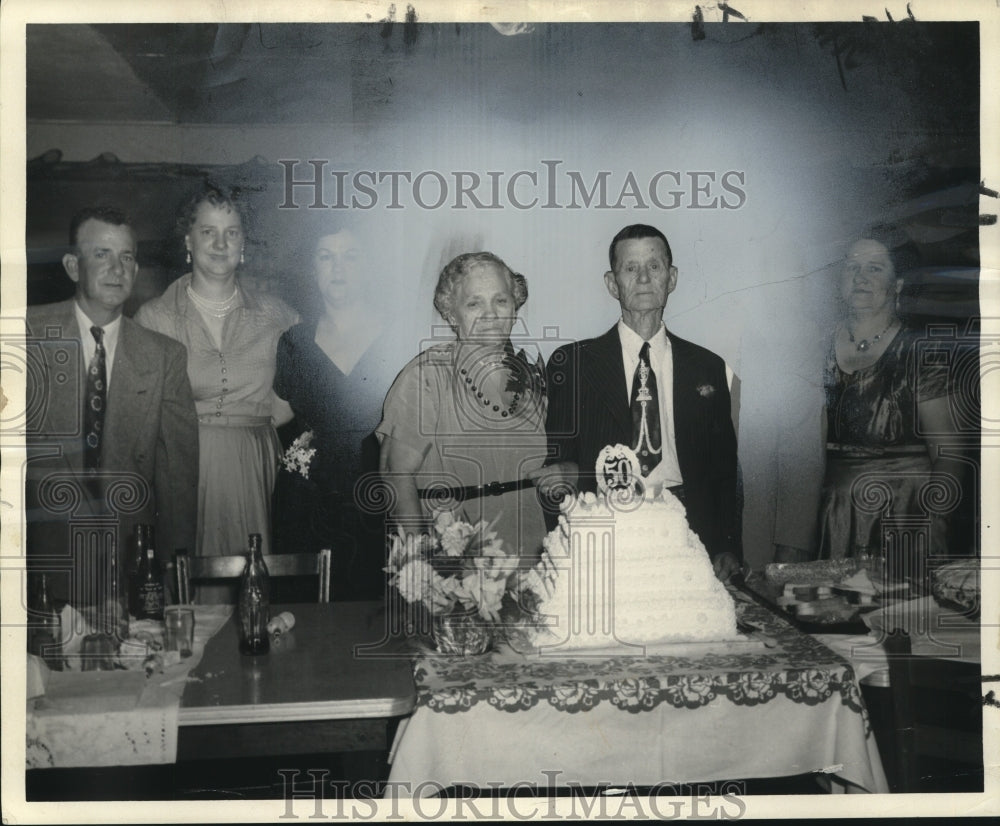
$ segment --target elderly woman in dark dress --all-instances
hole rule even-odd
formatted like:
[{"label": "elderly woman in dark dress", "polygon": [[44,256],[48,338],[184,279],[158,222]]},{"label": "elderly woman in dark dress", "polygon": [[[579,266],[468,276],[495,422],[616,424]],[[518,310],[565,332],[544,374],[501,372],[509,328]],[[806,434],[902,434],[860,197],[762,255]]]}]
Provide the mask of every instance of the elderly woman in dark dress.
[{"label": "elderly woman in dark dress", "polygon": [[369,502],[363,476],[378,470],[378,446],[373,432],[380,419],[383,400],[396,363],[388,321],[374,302],[373,257],[355,229],[344,226],[323,228],[310,247],[310,268],[315,289],[310,291],[312,318],[289,329],[278,341],[274,389],[277,395],[289,403],[304,432],[312,434],[305,451],[315,450],[306,464],[292,462],[290,453],[279,474],[275,503],[275,538],[278,553],[333,549],[332,587],[334,599],[371,599],[383,596],[384,534],[377,502]]},{"label": "elderly woman in dark dress", "polygon": [[[940,360],[921,358],[923,335],[903,324],[897,314],[897,298],[904,283],[888,249],[876,240],[860,240],[851,247],[840,271],[840,295],[845,307],[844,317],[834,333],[825,370],[827,464],[820,505],[820,557],[834,559],[860,555],[883,556],[885,552],[882,530],[884,517],[925,515],[920,493],[934,476],[946,483],[961,479],[961,465],[939,452],[939,445],[955,432],[950,413],[948,374]],[[931,552],[948,552],[944,521],[939,514],[932,521]]]}]

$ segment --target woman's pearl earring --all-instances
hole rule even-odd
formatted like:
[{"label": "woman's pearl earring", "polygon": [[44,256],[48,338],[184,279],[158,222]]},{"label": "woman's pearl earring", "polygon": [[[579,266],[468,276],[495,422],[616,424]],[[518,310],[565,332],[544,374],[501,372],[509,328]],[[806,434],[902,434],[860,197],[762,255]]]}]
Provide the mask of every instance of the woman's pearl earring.
[{"label": "woman's pearl earring", "polygon": [[186,262],[189,266],[192,262],[190,250],[186,250]]},{"label": "woman's pearl earring", "polygon": [[243,249],[241,247],[241,252],[240,263],[241,265],[245,264],[244,253]]}]

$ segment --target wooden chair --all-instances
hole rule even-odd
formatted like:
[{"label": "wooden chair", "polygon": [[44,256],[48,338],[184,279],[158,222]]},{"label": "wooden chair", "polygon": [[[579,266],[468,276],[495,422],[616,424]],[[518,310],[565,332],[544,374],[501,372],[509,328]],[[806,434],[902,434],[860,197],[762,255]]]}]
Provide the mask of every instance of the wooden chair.
[{"label": "wooden chair", "polygon": [[[178,601],[183,604],[193,602],[192,580],[236,579],[240,576],[246,564],[246,555],[234,555],[203,557],[193,557],[185,553],[179,553],[175,555]],[[316,575],[319,581],[318,602],[325,603],[330,601],[331,549],[324,549],[316,553],[299,553],[268,555],[263,557],[271,577],[300,576]]]},{"label": "wooden chair", "polygon": [[[929,791],[973,791],[950,785],[959,781],[975,785],[982,782],[983,760],[981,678],[980,667],[975,664],[912,654],[910,637],[904,632],[897,630],[885,636],[884,645],[888,655],[894,718],[897,776],[889,779],[893,792],[914,793]],[[951,782],[946,774],[943,781],[935,776],[941,771],[927,770],[928,765],[950,766]],[[941,788],[929,788],[943,783]]]}]

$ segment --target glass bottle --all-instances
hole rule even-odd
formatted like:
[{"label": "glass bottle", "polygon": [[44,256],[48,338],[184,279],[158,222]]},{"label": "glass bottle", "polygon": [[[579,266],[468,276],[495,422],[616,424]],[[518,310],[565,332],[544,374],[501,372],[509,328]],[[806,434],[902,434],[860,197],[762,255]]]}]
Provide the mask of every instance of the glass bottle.
[{"label": "glass bottle", "polygon": [[47,574],[41,573],[34,607],[35,621],[29,629],[29,652],[40,656],[52,670],[63,670],[62,638],[61,619],[52,602],[49,592]]},{"label": "glass bottle", "polygon": [[131,555],[128,574],[129,582],[129,614],[138,617],[140,613],[139,593],[141,585],[144,579],[141,575],[141,570],[145,563],[147,546],[152,528],[147,524],[136,524],[133,551]]},{"label": "glass bottle", "polygon": [[105,607],[104,632],[112,637],[118,646],[128,638],[129,634],[129,614],[126,578],[122,569],[117,538],[113,534],[108,553],[108,600]]},{"label": "glass bottle", "polygon": [[252,655],[266,654],[270,647],[267,626],[269,619],[269,584],[268,571],[262,555],[261,534],[250,534],[249,539],[249,550],[247,562],[240,580],[238,603],[240,640],[239,647],[240,653]]},{"label": "glass bottle", "polygon": [[138,618],[162,621],[164,617],[165,597],[164,584],[160,566],[155,556],[154,548],[147,546],[145,560],[141,570],[141,582],[138,595],[139,605],[139,611]]}]

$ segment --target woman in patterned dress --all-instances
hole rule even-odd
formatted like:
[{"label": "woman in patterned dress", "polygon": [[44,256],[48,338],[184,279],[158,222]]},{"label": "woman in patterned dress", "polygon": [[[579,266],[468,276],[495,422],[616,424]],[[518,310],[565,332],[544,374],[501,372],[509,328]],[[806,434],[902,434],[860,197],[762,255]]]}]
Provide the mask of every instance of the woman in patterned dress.
[{"label": "woman in patterned dress", "polygon": [[928,484],[941,486],[940,493],[960,483],[961,465],[938,451],[955,429],[950,413],[948,373],[943,359],[936,357],[926,336],[902,323],[897,314],[897,298],[904,282],[888,249],[881,242],[865,239],[852,245],[840,272],[840,293],[846,312],[833,336],[824,375],[826,399],[825,433],[827,463],[820,504],[819,557],[829,559],[866,555],[885,556],[884,517],[932,515],[931,552],[947,552],[946,524],[941,514],[928,514]]}]

